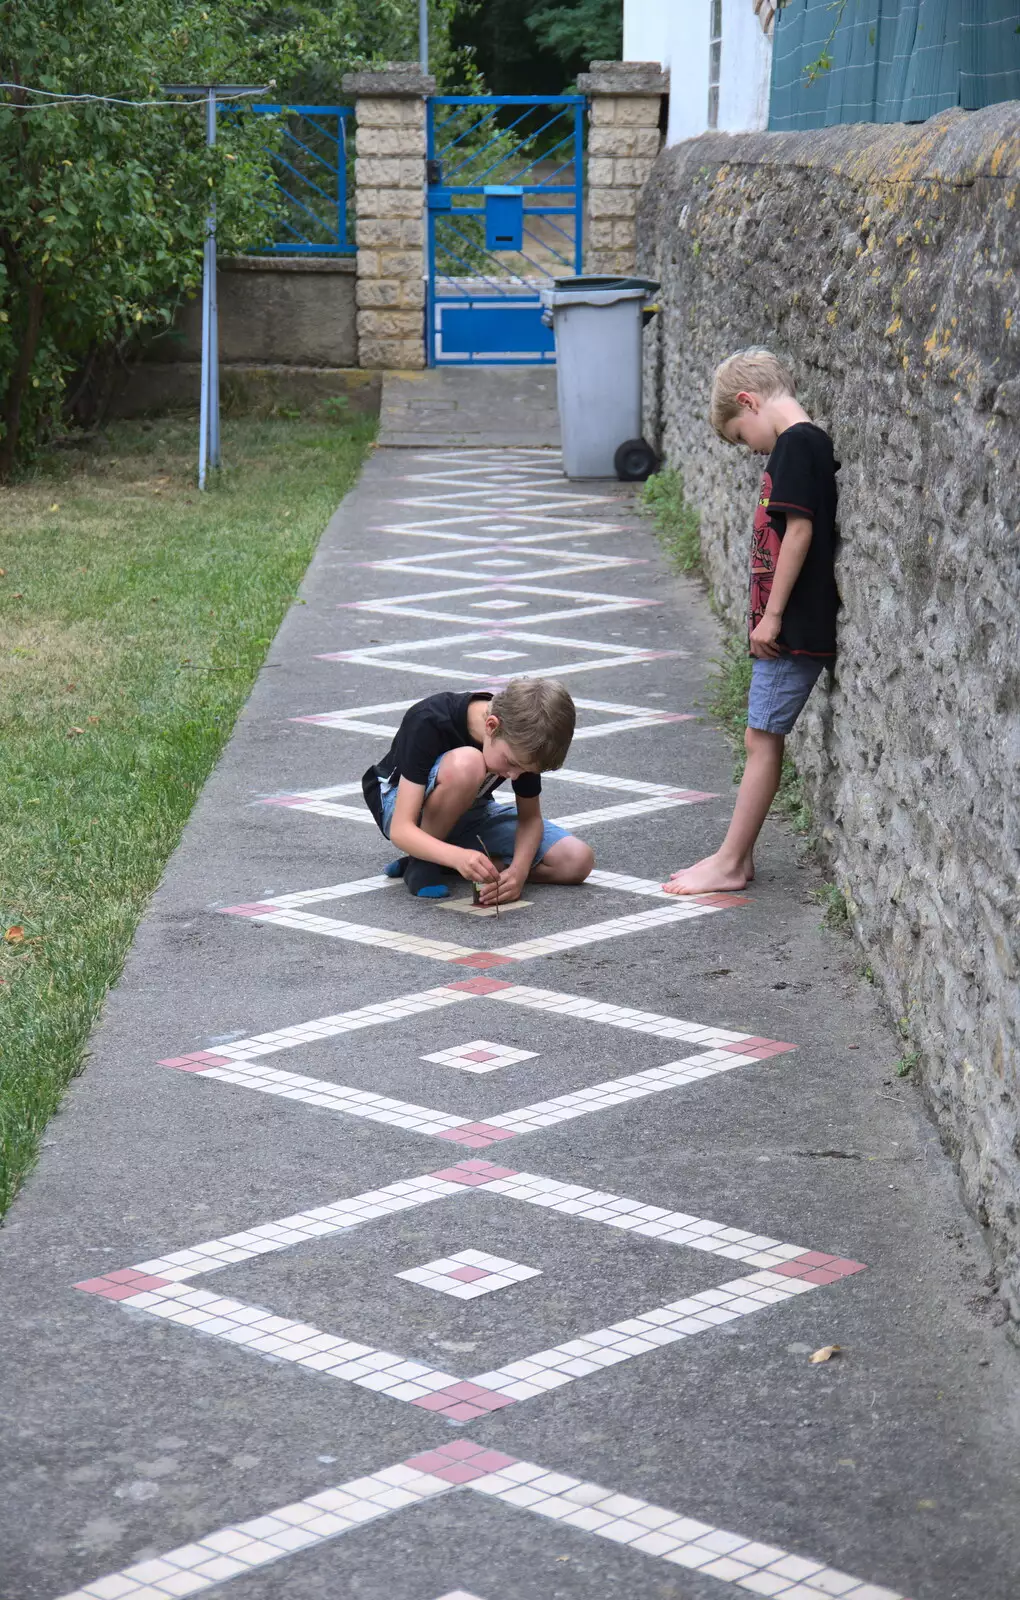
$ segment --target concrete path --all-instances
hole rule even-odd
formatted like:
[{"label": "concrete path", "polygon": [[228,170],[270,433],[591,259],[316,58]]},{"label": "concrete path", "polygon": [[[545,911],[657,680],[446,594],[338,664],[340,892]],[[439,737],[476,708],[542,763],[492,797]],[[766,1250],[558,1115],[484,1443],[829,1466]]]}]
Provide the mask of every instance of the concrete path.
[{"label": "concrete path", "polygon": [[[731,755],[696,713],[717,634],[701,592],[670,577],[619,485],[569,486],[548,451],[380,450],[329,526],[301,593],[148,913],[79,1080],[2,1235],[4,1600],[163,1600],[219,1587],[230,1600],[720,1600],[745,1594],[796,1600],[1013,1600],[1019,1560],[1016,1358],[980,1311],[983,1258],[914,1094],[890,1069],[898,1053],[845,940],[823,933],[789,837],[770,826],[754,892],[684,904],[657,892],[662,875],[715,841],[731,807]],[[537,888],[497,921],[412,899],[378,874],[391,854],[362,809],[356,781],[411,701],[439,686],[496,684],[521,671],[561,674],[579,701],[579,731],[567,768],[545,783],[546,810],[593,842],[599,870],[583,889]],[[809,1353],[834,1343],[843,1353],[812,1366]]]}]

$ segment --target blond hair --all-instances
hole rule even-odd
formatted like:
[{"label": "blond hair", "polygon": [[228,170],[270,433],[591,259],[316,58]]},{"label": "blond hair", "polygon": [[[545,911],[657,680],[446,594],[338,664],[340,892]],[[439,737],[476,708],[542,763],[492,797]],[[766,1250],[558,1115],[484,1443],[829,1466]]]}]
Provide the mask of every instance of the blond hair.
[{"label": "blond hair", "polygon": [[773,352],[761,347],[751,347],[735,353],[722,362],[715,371],[710,402],[709,419],[715,432],[725,440],[725,426],[740,414],[742,409],[737,400],[738,393],[749,392],[766,399],[776,395],[796,396],[795,380],[789,369]]},{"label": "blond hair", "polygon": [[529,770],[548,771],[562,767],[574,733],[576,717],[574,702],[565,687],[554,679],[514,679],[491,700],[490,712],[500,723],[500,735]]}]

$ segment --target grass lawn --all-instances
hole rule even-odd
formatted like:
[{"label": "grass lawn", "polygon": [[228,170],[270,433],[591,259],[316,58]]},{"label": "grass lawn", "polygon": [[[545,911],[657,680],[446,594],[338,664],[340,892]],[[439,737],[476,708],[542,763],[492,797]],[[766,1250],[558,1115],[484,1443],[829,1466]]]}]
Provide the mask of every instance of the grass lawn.
[{"label": "grass lawn", "polygon": [[227,420],[223,432],[224,473],[204,496],[195,488],[196,421],[182,418],[114,424],[99,443],[50,456],[30,479],[0,493],[0,875],[0,1215],[10,1203],[69,1079],[82,1069],[87,1039],[107,991],[119,974],[137,922],[234,722],[328,518],[353,481],[374,432],[374,421]]}]

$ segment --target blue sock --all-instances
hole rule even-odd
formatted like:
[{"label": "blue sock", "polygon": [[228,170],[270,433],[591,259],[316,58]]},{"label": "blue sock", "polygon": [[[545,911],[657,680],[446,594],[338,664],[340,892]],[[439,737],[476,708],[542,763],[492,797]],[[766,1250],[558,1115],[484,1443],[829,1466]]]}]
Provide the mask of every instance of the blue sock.
[{"label": "blue sock", "polygon": [[451,891],[442,881],[442,872],[440,866],[411,857],[408,861],[404,874],[404,883],[409,892],[416,897],[432,899],[443,899],[449,897]]}]

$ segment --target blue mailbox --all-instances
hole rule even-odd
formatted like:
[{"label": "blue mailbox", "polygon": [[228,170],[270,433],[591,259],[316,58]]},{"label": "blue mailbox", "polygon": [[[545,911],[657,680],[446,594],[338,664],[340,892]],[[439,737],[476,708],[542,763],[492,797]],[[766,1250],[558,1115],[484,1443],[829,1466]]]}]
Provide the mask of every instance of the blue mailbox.
[{"label": "blue mailbox", "polygon": [[523,188],[515,186],[486,186],[484,190],[485,202],[486,248],[491,251],[504,250],[521,250],[523,241]]}]

